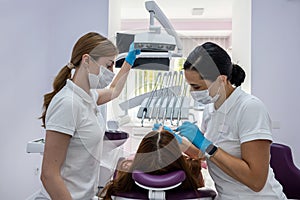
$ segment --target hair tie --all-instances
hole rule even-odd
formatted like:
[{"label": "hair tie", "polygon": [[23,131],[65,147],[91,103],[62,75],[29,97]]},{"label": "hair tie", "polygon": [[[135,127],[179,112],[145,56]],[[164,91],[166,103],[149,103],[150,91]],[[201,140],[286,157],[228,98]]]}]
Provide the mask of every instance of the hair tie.
[{"label": "hair tie", "polygon": [[67,65],[68,68],[71,69],[75,68],[76,67],[72,64],[74,63],[69,62]]}]

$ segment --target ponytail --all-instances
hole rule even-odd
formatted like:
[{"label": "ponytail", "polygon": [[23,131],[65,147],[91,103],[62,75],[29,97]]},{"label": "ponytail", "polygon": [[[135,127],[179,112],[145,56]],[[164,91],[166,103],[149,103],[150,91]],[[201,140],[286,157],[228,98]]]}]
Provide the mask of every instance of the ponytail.
[{"label": "ponytail", "polygon": [[237,87],[241,85],[244,81],[246,76],[245,72],[240,66],[236,64],[232,64],[232,72],[231,76],[230,81],[231,84],[236,86]]},{"label": "ponytail", "polygon": [[45,121],[46,113],[49,105],[52,99],[66,84],[67,79],[70,79],[71,77],[71,70],[67,65],[63,67],[55,78],[55,79],[53,83],[53,91],[44,95],[43,111],[42,116],[38,119],[42,119],[42,127],[46,128]]},{"label": "ponytail", "polygon": [[44,95],[43,111],[42,116],[38,119],[42,119],[42,127],[46,128],[45,122],[45,118],[48,107],[52,99],[66,84],[67,79],[71,79],[71,70],[76,67],[80,67],[83,54],[89,54],[92,58],[97,59],[101,57],[114,56],[118,54],[117,47],[109,40],[105,37],[95,32],[90,32],[79,38],[79,39],[75,44],[73,48],[70,63],[62,68],[56,77],[53,83],[53,91]]}]

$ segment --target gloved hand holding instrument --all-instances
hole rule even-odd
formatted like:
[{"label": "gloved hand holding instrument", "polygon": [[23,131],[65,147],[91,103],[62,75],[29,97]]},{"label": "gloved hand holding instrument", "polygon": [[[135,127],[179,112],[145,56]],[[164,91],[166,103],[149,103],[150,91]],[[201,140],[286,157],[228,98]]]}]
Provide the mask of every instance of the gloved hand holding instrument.
[{"label": "gloved hand holding instrument", "polygon": [[162,125],[163,127],[163,129],[170,132],[171,133],[172,133],[180,145],[181,143],[182,145],[182,140],[181,136],[180,136],[174,132],[171,128],[164,125],[164,126],[160,123],[155,123],[152,129],[152,130],[157,131]]},{"label": "gloved hand holding instrument", "polygon": [[[204,137],[203,133],[199,130],[198,126],[190,122],[186,121],[180,126],[175,130],[181,133],[179,133],[179,134],[185,137],[204,153],[206,152],[210,155],[211,155],[215,152],[217,147],[214,146],[211,141],[210,141]],[[210,151],[215,150],[212,152]],[[207,148],[210,147],[209,149]],[[210,149],[211,148],[213,149]]]}]

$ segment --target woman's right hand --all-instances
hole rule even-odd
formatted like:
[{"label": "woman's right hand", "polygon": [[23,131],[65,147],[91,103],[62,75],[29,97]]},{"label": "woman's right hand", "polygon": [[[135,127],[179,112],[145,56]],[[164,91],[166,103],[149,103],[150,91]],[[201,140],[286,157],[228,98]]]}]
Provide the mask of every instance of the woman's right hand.
[{"label": "woman's right hand", "polygon": [[179,131],[181,135],[185,137],[204,153],[207,148],[212,142],[206,139],[203,134],[199,129],[198,126],[190,122],[186,121],[180,126],[175,130],[178,131]]},{"label": "woman's right hand", "polygon": [[133,66],[134,63],[137,55],[138,55],[142,52],[141,51],[140,49],[135,49],[134,47],[134,43],[131,43],[131,44],[129,48],[127,56],[126,55],[125,61],[132,66]]}]

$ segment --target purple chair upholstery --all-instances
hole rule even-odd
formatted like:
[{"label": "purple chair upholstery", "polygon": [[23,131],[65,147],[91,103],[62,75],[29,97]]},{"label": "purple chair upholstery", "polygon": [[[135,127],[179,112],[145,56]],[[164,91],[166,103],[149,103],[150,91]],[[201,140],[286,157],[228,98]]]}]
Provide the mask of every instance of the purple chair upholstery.
[{"label": "purple chair upholstery", "polygon": [[274,172],[275,176],[275,177],[281,184],[283,188],[283,191],[287,197],[287,198],[292,199],[300,199],[300,171],[294,164],[290,147],[283,144],[273,143],[272,142],[270,152],[271,150],[271,157],[270,164]]},{"label": "purple chair upholstery", "polygon": [[181,170],[179,171],[170,172],[170,173],[162,175],[153,175],[149,174],[136,170],[137,171],[133,171],[132,177],[136,182],[141,184],[147,187],[156,188],[160,189],[161,188],[171,187],[172,186],[180,183],[185,180],[186,176],[184,171]]},{"label": "purple chair upholstery", "polygon": [[[124,192],[119,192],[114,196],[135,199],[149,199],[150,190],[155,190],[159,191],[163,188],[167,188],[171,189],[175,187],[175,189],[171,190],[166,189],[164,190],[165,194],[165,199],[168,200],[181,199],[179,200],[188,199],[199,199],[203,198],[208,199],[214,199],[216,196],[216,192],[213,190],[205,188],[201,188],[201,189],[196,191],[192,190],[188,191],[176,190],[176,188],[180,183],[185,180],[186,176],[183,170],[171,172],[163,175],[153,175],[144,173],[140,171],[134,171],[132,176],[136,183],[141,187],[140,190],[123,193]],[[144,189],[148,188],[149,190]]]},{"label": "purple chair upholstery", "polygon": [[107,130],[109,131],[105,131],[104,141],[105,140],[123,140],[128,138],[129,136],[129,134],[125,132],[117,130]]}]

